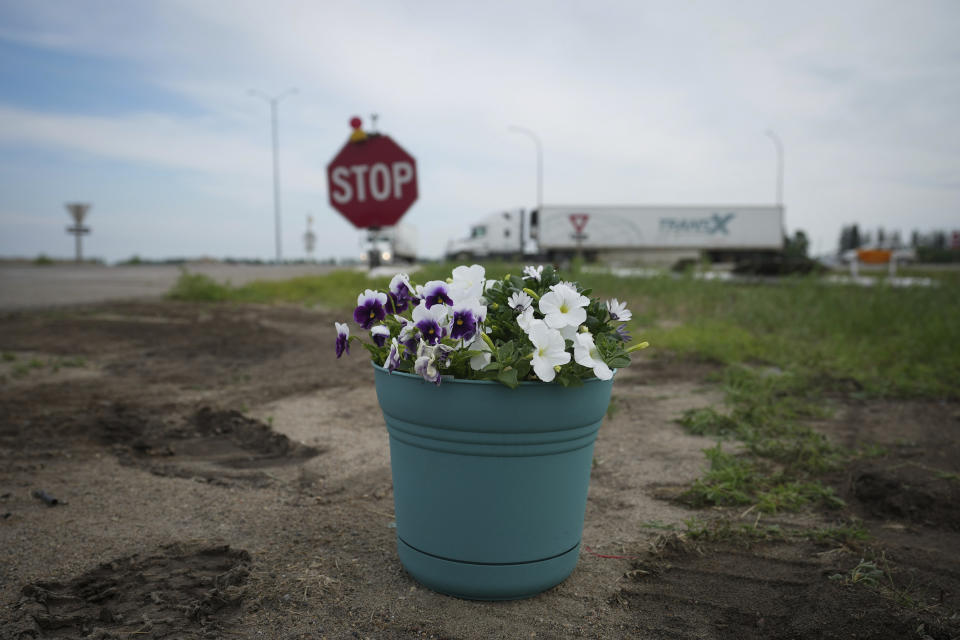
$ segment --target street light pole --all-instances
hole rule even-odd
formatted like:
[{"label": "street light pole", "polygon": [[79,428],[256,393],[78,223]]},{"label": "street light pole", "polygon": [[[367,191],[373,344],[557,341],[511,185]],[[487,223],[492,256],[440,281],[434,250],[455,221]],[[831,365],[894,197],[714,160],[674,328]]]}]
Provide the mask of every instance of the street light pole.
[{"label": "street light pole", "polygon": [[782,142],[775,132],[768,129],[765,133],[773,142],[775,146],[777,154],[778,164],[776,191],[776,204],[781,207],[783,206],[783,191],[784,169],[784,151]]},{"label": "street light pole", "polygon": [[543,166],[542,147],[540,139],[533,131],[523,127],[512,125],[508,127],[510,131],[523,134],[531,138],[534,142],[536,146],[537,158],[537,210],[541,209],[542,201]]},{"label": "street light pole", "polygon": [[290,88],[279,94],[272,97],[260,91],[252,89],[248,91],[249,95],[263,99],[270,104],[271,112],[272,142],[273,152],[273,179],[275,224],[276,263],[280,263],[282,259],[281,242],[281,213],[280,194],[278,124],[277,105],[284,98],[299,91],[295,88]]}]

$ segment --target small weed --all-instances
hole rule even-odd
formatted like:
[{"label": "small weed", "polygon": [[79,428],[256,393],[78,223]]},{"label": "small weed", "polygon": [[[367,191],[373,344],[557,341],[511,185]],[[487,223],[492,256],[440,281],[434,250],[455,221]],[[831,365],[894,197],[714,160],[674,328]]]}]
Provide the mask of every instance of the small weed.
[{"label": "small weed", "polygon": [[43,362],[36,358],[33,358],[26,362],[21,362],[13,366],[11,373],[14,378],[22,378],[29,374],[32,370],[41,368],[44,366]]},{"label": "small weed", "polygon": [[844,507],[844,503],[831,489],[812,479],[801,480],[791,476],[784,471],[778,471],[742,456],[735,456],[722,450],[722,446],[719,442],[715,447],[703,450],[711,465],[704,476],[694,481],[693,485],[680,496],[681,500],[695,507],[714,505],[727,506],[754,505],[760,513],[776,513],[786,511],[797,511],[807,505],[818,503],[831,508]]},{"label": "small weed", "polygon": [[855,519],[848,523],[832,527],[816,528],[803,531],[801,535],[810,539],[819,544],[838,544],[852,548],[856,548],[870,539],[870,535],[864,527],[862,521]]},{"label": "small weed", "polygon": [[758,524],[736,523],[726,518],[705,522],[694,517],[684,521],[685,529],[683,533],[691,540],[705,542],[740,542],[748,544],[752,542],[779,540],[784,540],[788,537],[778,525],[771,525],[762,526]]},{"label": "small weed", "polygon": [[714,435],[726,437],[733,437],[738,431],[736,421],[729,416],[720,413],[709,407],[708,408],[692,409],[686,410],[678,422],[682,425],[691,433],[698,435]]},{"label": "small weed", "polygon": [[851,585],[860,584],[875,587],[879,586],[885,577],[885,572],[877,566],[875,562],[862,559],[859,563],[845,574],[834,574],[830,576],[830,580],[837,581],[842,583]]},{"label": "small weed", "polygon": [[170,299],[187,301],[208,302],[218,302],[230,299],[230,286],[222,285],[204,274],[193,274],[184,269],[172,289],[167,295]]},{"label": "small weed", "polygon": [[889,450],[884,446],[874,443],[868,443],[856,451],[856,456],[860,458],[875,458],[884,457],[889,454]]},{"label": "small weed", "polygon": [[4,362],[12,362],[17,360],[17,356],[15,354],[8,352],[3,352],[2,354],[2,358]]},{"label": "small weed", "polygon": [[858,564],[845,573],[832,574],[829,579],[845,585],[860,585],[871,589],[908,609],[928,609],[936,605],[924,605],[923,597],[916,583],[911,579],[908,584],[898,583],[894,576],[895,571],[883,551],[877,553],[868,549]]}]

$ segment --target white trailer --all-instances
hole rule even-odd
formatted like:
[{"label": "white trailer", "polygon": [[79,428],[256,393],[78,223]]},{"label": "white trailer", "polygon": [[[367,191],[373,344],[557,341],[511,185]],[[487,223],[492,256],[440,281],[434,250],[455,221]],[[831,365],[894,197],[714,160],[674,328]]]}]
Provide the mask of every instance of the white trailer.
[{"label": "white trailer", "polygon": [[733,261],[737,259],[782,251],[784,238],[783,208],[778,206],[731,205],[675,206],[545,206],[531,214],[530,229],[542,255],[553,261],[567,259],[580,252],[588,260],[636,260],[650,262],[671,263],[683,259],[709,258],[715,261]]},{"label": "white trailer", "polygon": [[[450,242],[447,249],[448,258],[461,260],[475,258],[516,256],[524,248],[523,254],[534,253],[551,262],[564,262],[579,253],[588,261],[674,263],[679,260],[708,258],[714,261],[732,261],[782,252],[784,239],[783,208],[778,206],[727,205],[717,206],[646,206],[550,205],[531,212],[526,221],[522,210],[491,214],[472,226],[469,237]],[[527,237],[535,243],[534,248],[527,244]]]}]

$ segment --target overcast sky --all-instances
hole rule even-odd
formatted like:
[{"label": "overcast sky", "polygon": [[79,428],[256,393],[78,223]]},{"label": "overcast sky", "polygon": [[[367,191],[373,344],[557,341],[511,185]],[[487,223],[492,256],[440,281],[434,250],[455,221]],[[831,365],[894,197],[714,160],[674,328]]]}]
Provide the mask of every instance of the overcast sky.
[{"label": "overcast sky", "polygon": [[421,254],[440,256],[449,238],[465,235],[470,223],[497,209],[533,206],[537,195],[534,142],[507,128],[517,124],[537,132],[544,147],[544,202],[552,204],[770,204],[776,197],[776,153],[768,128],[785,144],[785,200],[787,230],[804,229],[818,252],[833,249],[843,223],[907,230],[960,229],[960,1],[940,2],[641,2],[349,2],[53,1],[0,1],[0,256],[72,255],[65,201],[92,202],[84,253],[113,261],[131,257],[211,256],[274,257],[274,231],[269,106],[246,93],[251,87],[273,95],[293,86],[300,92],[279,103],[284,258],[303,257],[306,216],[313,213],[318,229],[317,257],[358,257],[359,232],[328,206],[325,167],[348,138],[350,116],[379,113],[379,127],[418,159],[420,198],[403,220],[418,231]]}]

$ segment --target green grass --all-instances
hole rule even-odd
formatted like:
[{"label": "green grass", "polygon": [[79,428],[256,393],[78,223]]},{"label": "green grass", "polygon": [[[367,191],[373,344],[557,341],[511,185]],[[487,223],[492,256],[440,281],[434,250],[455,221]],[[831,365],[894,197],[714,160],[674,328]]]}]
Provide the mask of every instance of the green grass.
[{"label": "green grass", "polygon": [[[782,278],[777,285],[709,282],[686,277],[625,278],[597,272],[582,272],[573,276],[600,297],[627,300],[635,317],[629,326],[636,337],[649,340],[655,349],[645,353],[669,353],[726,365],[744,363],[774,367],[805,380],[815,380],[820,388],[891,397],[960,398],[960,283],[954,278],[942,280],[940,287],[913,288],[830,286],[813,277]],[[358,294],[365,288],[385,288],[389,278],[368,280],[363,272],[344,269],[322,276],[306,276],[284,281],[259,281],[240,286],[221,285],[206,276],[184,272],[168,296],[177,300],[267,303],[278,302],[318,305],[343,311],[346,320]],[[419,282],[447,277],[454,264],[427,264],[412,277]],[[491,278],[522,271],[522,264],[491,263],[486,265]]]},{"label": "green grass", "polygon": [[[321,306],[331,309],[343,309],[345,319],[350,317],[348,313],[356,303],[357,296],[367,288],[385,290],[390,281],[390,277],[368,279],[364,272],[347,269],[343,269],[321,276],[304,276],[282,281],[255,281],[239,286],[219,283],[206,275],[191,273],[184,270],[167,297],[174,300],[204,302],[275,303],[279,302]],[[430,280],[448,278],[452,267],[448,265],[425,265],[411,277],[420,284]],[[487,265],[488,276],[499,277],[508,273],[520,273],[522,266],[502,264]]]},{"label": "green grass", "polygon": [[666,276],[642,279],[590,273],[579,279],[599,294],[628,300],[635,314],[634,324],[657,349],[721,364],[761,363],[816,379],[843,390],[852,386],[865,393],[879,396],[960,397],[960,296],[960,285],[945,281],[936,288],[913,288],[830,286],[813,277],[780,279],[779,284],[742,284],[710,282]]}]

